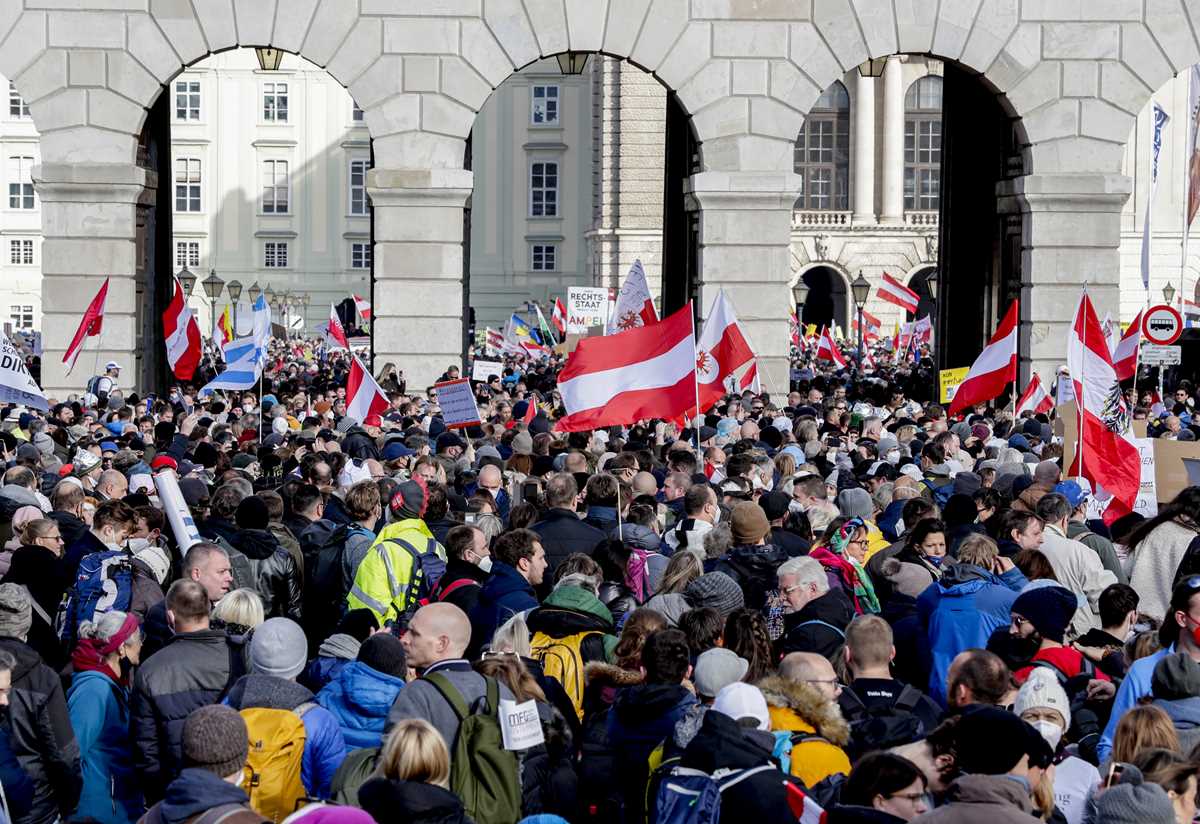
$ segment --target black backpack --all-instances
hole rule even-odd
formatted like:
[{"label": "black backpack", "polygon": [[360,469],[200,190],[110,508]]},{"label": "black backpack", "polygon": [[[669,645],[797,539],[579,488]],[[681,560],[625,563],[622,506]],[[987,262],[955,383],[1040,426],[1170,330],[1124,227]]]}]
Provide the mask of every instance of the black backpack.
[{"label": "black backpack", "polygon": [[918,741],[926,735],[925,725],[914,711],[923,694],[911,685],[905,685],[891,706],[877,706],[869,709],[849,685],[843,688],[842,696],[850,706],[844,708],[844,715],[850,726],[851,731],[848,753],[852,762],[867,752],[886,749]]}]

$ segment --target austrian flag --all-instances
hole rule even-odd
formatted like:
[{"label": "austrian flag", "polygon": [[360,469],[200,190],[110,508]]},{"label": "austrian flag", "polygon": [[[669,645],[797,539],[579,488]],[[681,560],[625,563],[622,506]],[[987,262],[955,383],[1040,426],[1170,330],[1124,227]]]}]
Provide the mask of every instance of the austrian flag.
[{"label": "austrian flag", "polygon": [[882,282],[878,288],[878,298],[904,308],[907,312],[915,314],[919,305],[919,301],[917,293],[901,283],[885,271],[882,276]]},{"label": "austrian flag", "polygon": [[1016,380],[1017,354],[1018,301],[1014,300],[993,336],[970,369],[967,377],[954,394],[948,414],[952,415],[971,406],[993,400],[1003,392],[1007,384]]}]

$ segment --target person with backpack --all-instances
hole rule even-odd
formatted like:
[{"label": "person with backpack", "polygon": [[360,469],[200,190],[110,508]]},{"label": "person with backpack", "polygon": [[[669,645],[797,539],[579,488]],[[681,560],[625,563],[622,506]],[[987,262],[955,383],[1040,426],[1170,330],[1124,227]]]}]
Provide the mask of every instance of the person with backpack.
[{"label": "person with backpack", "polygon": [[198,581],[184,579],[173,582],[166,596],[167,621],[175,633],[160,651],[140,665],[135,673],[130,705],[131,729],[135,753],[135,763],[144,793],[149,801],[161,799],[166,788],[182,768],[182,734],[185,720],[192,710],[215,702],[241,674],[238,650],[230,644],[225,632],[210,627],[211,604],[206,590]]},{"label": "person with backpack", "polygon": [[822,565],[815,559],[806,556],[786,560],[776,571],[779,591],[784,601],[783,633],[775,644],[777,659],[793,652],[812,652],[828,657],[833,657],[844,644],[845,630],[854,615],[853,607],[842,588],[830,588],[828,577]]},{"label": "person with backpack", "polygon": [[489,643],[496,629],[515,614],[531,610],[539,606],[535,589],[542,582],[547,566],[545,553],[537,533],[527,529],[515,529],[502,534],[493,545],[494,560],[490,577],[482,586],[476,606],[470,614],[471,626],[470,653],[475,653]]},{"label": "person with backpack", "polygon": [[337,719],[348,749],[375,748],[380,746],[388,712],[400,692],[404,688],[407,664],[402,642],[394,634],[384,632],[371,635],[361,644],[356,660],[341,669],[337,676],[315,696],[317,703],[331,712]]},{"label": "person with backpack", "polygon": [[446,551],[436,540],[423,520],[428,495],[422,478],[418,476],[399,485],[388,506],[390,522],[381,530],[359,566],[347,600],[348,609],[370,608],[382,625],[407,617],[421,599],[427,597],[445,571]]},{"label": "person with backpack", "polygon": [[941,714],[940,706],[914,686],[904,684],[892,677],[890,665],[895,655],[892,630],[885,620],[877,616],[858,616],[847,627],[843,656],[851,679],[837,699],[843,716],[850,724],[851,734],[849,750],[853,757],[878,749],[884,749],[914,742],[922,738],[935,727]]},{"label": "person with backpack", "polygon": [[432,725],[421,719],[407,719],[399,723],[389,735],[379,758],[376,775],[358,789],[359,805],[377,821],[403,821],[407,824],[472,824],[466,813],[462,800],[449,789],[451,771],[450,754],[443,739]]},{"label": "person with backpack", "polygon": [[269,513],[266,502],[254,495],[245,498],[238,506],[234,517],[239,530],[230,541],[233,551],[229,556],[235,572],[244,567],[249,581],[237,581],[238,588],[253,588],[262,597],[267,617],[285,617],[295,621],[301,620],[303,612],[303,592],[302,575],[293,558],[279,543],[269,528]]},{"label": "person with backpack", "polygon": [[1028,589],[1016,598],[1011,608],[1011,624],[1009,630],[1014,639],[1014,650],[1027,665],[1014,671],[1014,679],[1019,684],[1023,683],[1035,667],[1048,667],[1064,685],[1071,679],[1082,675],[1105,682],[1111,682],[1111,678],[1105,673],[1096,669],[1090,660],[1075,648],[1064,645],[1065,635],[1078,606],[1078,598],[1073,592],[1061,586],[1053,585]]},{"label": "person with backpack", "polygon": [[68,711],[81,753],[83,787],[76,816],[106,823],[134,822],[145,808],[135,772],[129,738],[129,705],[127,668],[138,665],[141,636],[136,615],[112,610],[80,626],[80,638],[72,655],[74,673],[67,696]]},{"label": "person with backpack", "polygon": [[724,572],[740,585],[745,595],[745,607],[760,610],[766,605],[767,594],[776,588],[776,569],[788,559],[788,554],[782,549],[766,542],[771,534],[771,526],[763,509],[756,502],[744,501],[733,507],[730,521],[733,541],[731,549],[715,561],[711,571]]},{"label": "person with backpack", "polygon": [[771,720],[770,727],[777,735],[776,753],[789,753],[790,773],[810,788],[832,775],[850,773],[850,763],[844,748],[850,741],[850,728],[839,712],[837,697],[841,688],[832,666],[826,658],[812,653],[790,653],[782,660],[777,674],[760,680],[757,684],[767,701]]},{"label": "person with backpack", "polygon": [[184,723],[181,738],[184,770],[168,785],[163,799],[138,820],[138,824],[261,824],[268,820],[250,808],[248,796],[242,788],[249,749],[249,738],[246,724],[240,715],[228,706],[217,704],[198,708],[189,714]]},{"label": "person with backpack", "polygon": [[1078,636],[1100,626],[1098,600],[1103,590],[1117,581],[1113,573],[1104,568],[1095,552],[1080,542],[1066,537],[1067,525],[1073,509],[1063,495],[1053,492],[1042,497],[1037,503],[1037,514],[1045,523],[1043,542],[1040,550],[1053,568],[1056,580],[1064,587],[1083,596],[1071,621],[1073,635]]},{"label": "person with backpack", "polygon": [[1053,492],[1063,495],[1072,508],[1072,512],[1067,524],[1066,537],[1078,541],[1091,549],[1096,553],[1104,568],[1113,574],[1119,584],[1127,584],[1128,580],[1112,541],[1108,538],[1097,534],[1089,529],[1087,522],[1088,505],[1092,495],[1089,481],[1082,478],[1074,478],[1057,483]]},{"label": "person with backpack", "polygon": [[313,694],[294,680],[305,668],[307,644],[301,627],[289,618],[270,618],[256,629],[250,643],[250,672],[234,683],[223,702],[239,711],[255,744],[249,755],[248,766],[251,808],[273,820],[280,820],[294,811],[296,802],[303,798],[324,798],[329,796],[331,779],[346,756],[346,743],[337,720],[331,712],[318,704]]},{"label": "person with backpack", "polygon": [[473,525],[461,524],[450,528],[446,535],[447,568],[431,595],[431,600],[454,604],[469,615],[477,603],[482,586],[488,579],[494,562],[486,537],[482,531]]},{"label": "person with backpack", "polygon": [[12,751],[33,785],[32,805],[23,821],[33,824],[48,824],[71,816],[76,808],[81,792],[80,750],[72,728],[60,678],[25,642],[33,618],[28,592],[18,584],[0,584],[0,650],[12,656],[15,662],[10,671],[10,686],[7,692],[7,730]]},{"label": "person with backpack", "polygon": [[336,527],[320,545],[305,542],[310,554],[305,556],[304,619],[302,623],[310,643],[310,654],[316,651],[315,645],[331,634],[346,610],[346,597],[352,585],[355,571],[375,539],[374,527],[382,514],[379,487],[372,481],[359,481],[345,493],[345,507],[353,522]]},{"label": "person with backpack", "polygon": [[96,396],[97,409],[107,408],[109,396],[117,391],[121,368],[120,364],[115,361],[110,361],[105,364],[103,373],[90,378],[86,385],[86,392]]}]

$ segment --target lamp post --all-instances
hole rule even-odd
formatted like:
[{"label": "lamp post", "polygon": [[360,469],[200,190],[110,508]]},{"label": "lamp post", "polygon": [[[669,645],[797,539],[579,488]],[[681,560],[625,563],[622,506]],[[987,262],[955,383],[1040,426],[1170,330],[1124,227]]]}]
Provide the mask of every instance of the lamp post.
[{"label": "lamp post", "polygon": [[1167,305],[1173,305],[1173,299],[1176,293],[1175,288],[1168,282],[1162,289],[1164,300]]},{"label": "lamp post", "polygon": [[210,268],[210,275],[202,281],[202,285],[207,296],[210,302],[210,322],[209,329],[212,330],[215,325],[215,304],[216,300],[220,295],[224,286],[224,281],[217,276],[214,268]]},{"label": "lamp post", "polygon": [[589,56],[587,52],[581,52],[567,51],[557,55],[557,60],[559,64],[562,75],[581,75],[585,69]]},{"label": "lamp post", "polygon": [[936,302],[939,283],[938,284],[939,270],[935,270],[926,278],[926,284],[932,301]]},{"label": "lamp post", "polygon": [[793,292],[794,302],[796,306],[797,319],[797,323],[802,322],[801,313],[802,308],[806,303],[809,291],[808,285],[801,278],[793,288]]},{"label": "lamp post", "polygon": [[227,283],[226,288],[232,305],[234,332],[236,337],[238,313],[238,305],[243,289],[242,285],[239,280],[234,280]]},{"label": "lamp post", "polygon": [[185,299],[191,296],[191,295],[198,277],[188,269],[185,265],[178,274],[179,279],[183,288]]},{"label": "lamp post", "polygon": [[308,315],[308,310],[311,300],[311,294],[306,292],[301,297],[301,302],[303,306],[303,328],[307,329]]},{"label": "lamp post", "polygon": [[262,290],[256,280],[253,285],[247,290],[252,305],[257,302],[259,296],[262,294]]},{"label": "lamp post", "polygon": [[858,372],[862,372],[863,350],[863,312],[870,290],[870,283],[864,278],[860,269],[858,276],[851,284],[851,290],[857,311],[858,329],[857,341],[858,363]]}]

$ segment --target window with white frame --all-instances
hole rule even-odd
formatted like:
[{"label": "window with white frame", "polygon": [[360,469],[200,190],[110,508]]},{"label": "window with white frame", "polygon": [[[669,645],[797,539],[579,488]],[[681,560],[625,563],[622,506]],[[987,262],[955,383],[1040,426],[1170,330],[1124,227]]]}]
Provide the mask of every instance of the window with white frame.
[{"label": "window with white frame", "polygon": [[14,156],[9,158],[9,209],[31,210],[35,208],[35,202],[34,187],[32,181],[32,168],[34,164],[34,158],[26,156]]},{"label": "window with white frame", "polygon": [[530,185],[530,213],[532,217],[556,217],[558,201],[558,162],[536,162],[531,164]]},{"label": "window with white frame", "polygon": [[840,81],[836,81],[825,90],[812,107],[797,138],[794,151],[794,171],[802,177],[803,185],[795,206],[801,209],[824,210],[845,210],[849,208],[850,127],[850,99],[845,87]]},{"label": "window with white frame", "polygon": [[556,270],[556,257],[557,249],[555,245],[551,244],[533,244],[531,250],[531,271],[540,271],[551,272]]},{"label": "window with white frame", "polygon": [[356,102],[352,102],[352,121],[355,123],[363,123],[365,118],[364,110],[360,108]]},{"label": "window with white frame", "polygon": [[28,105],[16,88],[13,82],[9,81],[9,97],[10,117],[17,118],[26,118],[30,117],[30,111]]},{"label": "window with white frame", "polygon": [[201,161],[197,158],[177,158],[175,172],[175,207],[177,212],[201,212]]},{"label": "window with white frame", "polygon": [[288,82],[266,82],[263,87],[263,121],[284,123],[288,121]]},{"label": "window with white frame", "polygon": [[10,264],[15,265],[32,265],[34,262],[33,240],[29,239],[11,239],[9,243],[10,251]]},{"label": "window with white frame", "polygon": [[267,268],[286,268],[288,265],[288,243],[281,241],[271,241],[264,244],[264,266]]},{"label": "window with white frame", "polygon": [[931,75],[920,78],[911,85],[905,96],[905,156],[904,209],[934,211],[940,208],[940,188],[942,121],[942,78]]},{"label": "window with white frame", "polygon": [[531,124],[536,125],[555,125],[559,123],[559,85],[534,85],[531,89]]},{"label": "window with white frame", "polygon": [[10,320],[13,327],[19,329],[29,329],[33,328],[34,322],[32,305],[10,305]]},{"label": "window with white frame", "polygon": [[200,264],[199,241],[176,241],[176,267],[180,269],[188,267],[194,270],[198,268]]},{"label": "window with white frame", "polygon": [[262,212],[268,214],[288,214],[289,208],[288,161],[275,159],[263,160],[263,183]]},{"label": "window with white frame", "polygon": [[200,82],[196,80],[180,80],[175,82],[175,119],[181,121],[198,121],[200,117],[201,96],[200,89]]},{"label": "window with white frame", "polygon": [[349,172],[349,215],[368,215],[369,199],[367,194],[365,181],[367,171],[370,167],[368,160],[358,159],[350,161]]},{"label": "window with white frame", "polygon": [[372,255],[371,250],[371,246],[369,242],[353,242],[351,245],[351,268],[356,269],[370,269]]}]

